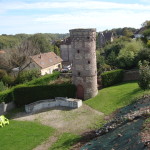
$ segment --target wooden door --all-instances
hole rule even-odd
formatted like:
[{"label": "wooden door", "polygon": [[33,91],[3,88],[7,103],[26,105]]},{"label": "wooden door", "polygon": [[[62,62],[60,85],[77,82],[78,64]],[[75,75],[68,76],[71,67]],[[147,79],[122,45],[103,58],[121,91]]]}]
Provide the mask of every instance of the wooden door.
[{"label": "wooden door", "polygon": [[77,88],[77,97],[78,99],[82,99],[83,101],[84,97],[84,89],[82,85],[78,85]]}]

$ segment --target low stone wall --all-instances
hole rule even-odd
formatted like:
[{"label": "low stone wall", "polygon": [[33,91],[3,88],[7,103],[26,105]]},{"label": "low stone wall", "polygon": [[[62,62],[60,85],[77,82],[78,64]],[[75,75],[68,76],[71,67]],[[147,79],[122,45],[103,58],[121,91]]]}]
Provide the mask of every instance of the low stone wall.
[{"label": "low stone wall", "polygon": [[128,70],[124,72],[124,74],[123,81],[127,81],[138,80],[139,76],[139,70]]},{"label": "low stone wall", "polygon": [[0,115],[2,115],[11,110],[15,108],[16,107],[14,103],[15,102],[12,102],[5,104],[3,101],[0,105]]},{"label": "low stone wall", "polygon": [[36,112],[41,110],[55,107],[62,106],[73,108],[77,108],[81,106],[82,106],[82,100],[69,98],[57,97],[54,99],[41,100],[27,105],[25,105],[25,111],[28,113]]}]

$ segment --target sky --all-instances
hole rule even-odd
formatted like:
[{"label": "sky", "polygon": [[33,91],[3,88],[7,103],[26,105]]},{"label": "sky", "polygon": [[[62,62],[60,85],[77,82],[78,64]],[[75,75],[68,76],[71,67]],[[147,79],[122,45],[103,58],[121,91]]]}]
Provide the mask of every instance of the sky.
[{"label": "sky", "polygon": [[96,28],[97,32],[102,31],[108,29],[124,27],[129,27],[140,28],[142,23],[147,20],[150,20],[150,0],[0,0],[0,34],[15,34],[24,33],[28,34],[41,33],[69,33],[69,29],[82,28]]}]

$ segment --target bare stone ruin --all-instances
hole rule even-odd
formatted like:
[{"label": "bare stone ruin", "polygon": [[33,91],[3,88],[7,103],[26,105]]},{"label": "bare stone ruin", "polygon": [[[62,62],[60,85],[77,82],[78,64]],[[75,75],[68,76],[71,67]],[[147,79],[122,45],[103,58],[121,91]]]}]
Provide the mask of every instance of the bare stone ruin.
[{"label": "bare stone ruin", "polygon": [[75,84],[77,88],[77,98],[86,100],[87,99],[91,98],[97,95],[98,92],[97,87],[97,75],[96,56],[96,29],[91,28],[89,29],[74,29],[70,30],[71,45],[72,51],[72,75],[73,84]]}]

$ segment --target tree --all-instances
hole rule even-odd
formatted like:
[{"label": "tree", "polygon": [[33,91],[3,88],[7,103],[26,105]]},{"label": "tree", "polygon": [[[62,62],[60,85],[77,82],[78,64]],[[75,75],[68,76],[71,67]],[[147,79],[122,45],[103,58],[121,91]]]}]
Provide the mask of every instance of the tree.
[{"label": "tree", "polygon": [[146,90],[146,89],[150,89],[150,63],[146,61],[142,62],[144,63],[139,62],[139,82],[138,83],[141,89]]},{"label": "tree", "polygon": [[[35,45],[33,46],[32,42],[28,40],[25,40],[24,42],[14,49],[8,49],[4,51],[6,52],[2,55],[0,55],[0,68],[8,71],[9,72],[14,68],[18,68],[20,72],[26,68],[31,62],[29,60],[28,63],[26,63],[30,56],[32,56],[36,54],[40,53],[40,50],[37,45]],[[27,65],[24,65],[25,64]]]},{"label": "tree", "polygon": [[129,69],[137,66],[138,60],[137,62],[138,53],[139,53],[142,48],[143,50],[143,45],[141,41],[140,40],[138,41],[133,41],[126,44],[124,48],[121,49],[117,58],[118,62],[118,67],[125,69]]}]

